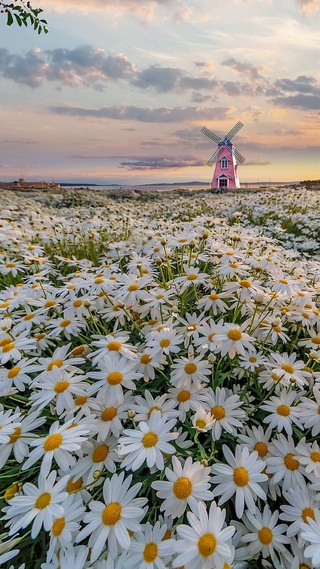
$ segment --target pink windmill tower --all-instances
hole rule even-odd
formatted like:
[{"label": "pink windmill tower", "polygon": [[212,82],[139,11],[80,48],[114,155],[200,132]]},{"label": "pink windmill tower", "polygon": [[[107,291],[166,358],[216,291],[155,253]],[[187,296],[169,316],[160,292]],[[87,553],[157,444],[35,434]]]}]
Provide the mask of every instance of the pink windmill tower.
[{"label": "pink windmill tower", "polygon": [[231,141],[232,139],[244,125],[240,121],[222,138],[220,137],[205,127],[201,128],[201,132],[217,143],[218,147],[207,163],[210,166],[216,163],[215,169],[211,185],[211,187],[216,189],[221,188],[239,188],[240,184],[238,176],[238,164],[241,164],[246,160],[235,147]]}]

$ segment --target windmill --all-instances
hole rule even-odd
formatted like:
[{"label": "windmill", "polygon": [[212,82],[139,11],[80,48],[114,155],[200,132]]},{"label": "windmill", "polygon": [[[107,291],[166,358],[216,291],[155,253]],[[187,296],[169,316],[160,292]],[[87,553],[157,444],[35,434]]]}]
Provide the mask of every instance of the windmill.
[{"label": "windmill", "polygon": [[238,168],[238,164],[243,164],[245,159],[231,142],[232,139],[244,125],[240,121],[222,138],[205,127],[201,128],[201,132],[218,144],[218,147],[207,163],[211,167],[215,162],[216,164],[211,186],[213,188],[239,188],[240,186],[237,170]]}]

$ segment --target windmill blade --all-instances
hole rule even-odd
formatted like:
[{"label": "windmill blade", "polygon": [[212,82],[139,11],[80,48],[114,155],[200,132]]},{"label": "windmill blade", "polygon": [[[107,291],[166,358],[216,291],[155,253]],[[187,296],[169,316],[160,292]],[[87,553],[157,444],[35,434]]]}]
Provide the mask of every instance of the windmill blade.
[{"label": "windmill blade", "polygon": [[218,144],[221,140],[221,138],[217,135],[205,127],[204,126],[201,130],[201,132],[211,139],[215,141]]},{"label": "windmill blade", "polygon": [[245,161],[246,160],[237,149],[236,149],[233,145],[232,152],[236,159],[239,164],[243,164]]},{"label": "windmill blade", "polygon": [[213,165],[216,161],[219,154],[219,149],[220,151],[219,147],[214,153],[209,160],[208,159],[207,165],[212,166],[213,166]]},{"label": "windmill blade", "polygon": [[243,124],[240,120],[230,131],[226,134],[225,139],[227,139],[231,140],[238,132],[244,125]]}]

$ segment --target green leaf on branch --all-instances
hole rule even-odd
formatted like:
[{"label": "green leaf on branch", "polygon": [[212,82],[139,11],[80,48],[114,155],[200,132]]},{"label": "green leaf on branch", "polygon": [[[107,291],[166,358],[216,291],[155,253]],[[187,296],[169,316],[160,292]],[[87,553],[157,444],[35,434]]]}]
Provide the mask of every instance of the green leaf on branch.
[{"label": "green leaf on branch", "polygon": [[7,14],[7,25],[10,26],[13,24],[13,17],[10,11]]}]

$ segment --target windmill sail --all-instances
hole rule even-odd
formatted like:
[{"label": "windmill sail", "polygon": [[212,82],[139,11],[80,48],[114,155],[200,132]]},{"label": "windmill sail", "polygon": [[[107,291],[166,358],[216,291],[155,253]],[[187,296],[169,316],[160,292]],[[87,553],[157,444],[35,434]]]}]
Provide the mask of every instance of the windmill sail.
[{"label": "windmill sail", "polygon": [[220,143],[221,139],[220,137],[205,127],[204,126],[201,130],[201,132],[207,136],[211,139],[213,140],[218,144]]},{"label": "windmill sail", "polygon": [[243,124],[240,120],[230,131],[226,134],[224,139],[227,140],[225,139],[231,140],[239,131],[244,125]]},{"label": "windmill sail", "polygon": [[218,157],[219,153],[219,148],[218,148],[208,161],[207,164],[207,165],[212,166],[213,166],[213,165],[216,161]]},{"label": "windmill sail", "polygon": [[232,148],[232,152],[236,159],[239,164],[243,164],[245,161],[245,159],[238,150],[234,147]]}]

